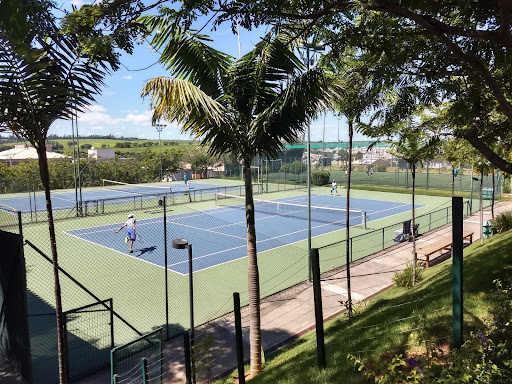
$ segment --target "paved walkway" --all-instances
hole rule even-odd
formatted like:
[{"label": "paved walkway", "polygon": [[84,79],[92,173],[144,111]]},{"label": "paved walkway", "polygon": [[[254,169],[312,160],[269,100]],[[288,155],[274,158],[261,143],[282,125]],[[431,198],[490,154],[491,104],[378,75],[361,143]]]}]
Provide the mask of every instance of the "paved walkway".
[{"label": "paved walkway", "polygon": [[[314,329],[314,311],[313,292],[311,284],[306,282],[264,300],[261,307],[261,321],[263,349],[267,354],[310,330]],[[407,261],[412,259],[412,243],[402,243],[354,263],[351,269],[352,297],[354,301],[365,300],[392,286],[392,277],[394,273],[404,268]],[[218,377],[236,369],[236,357],[233,314],[229,314],[197,329],[196,338],[211,334],[214,339],[213,354],[211,358],[211,377]],[[345,271],[341,270],[322,282],[324,319],[329,319],[345,311],[343,301],[347,301]],[[183,359],[183,337],[177,337],[164,344],[165,383],[185,383]],[[464,220],[464,231],[474,231],[473,242],[480,240],[480,230],[479,211]],[[430,243],[450,231],[450,225],[443,227],[421,236],[417,240],[417,247]],[[242,318],[244,349],[244,355],[247,359],[249,355],[248,308],[242,308]],[[105,370],[77,382],[83,384],[97,383],[110,383],[109,370]],[[495,204],[495,214],[512,209],[512,201]],[[204,382],[206,368],[198,376],[198,382]],[[484,221],[490,219],[491,213],[489,208],[484,213]],[[4,382],[0,374],[0,383]]]}]

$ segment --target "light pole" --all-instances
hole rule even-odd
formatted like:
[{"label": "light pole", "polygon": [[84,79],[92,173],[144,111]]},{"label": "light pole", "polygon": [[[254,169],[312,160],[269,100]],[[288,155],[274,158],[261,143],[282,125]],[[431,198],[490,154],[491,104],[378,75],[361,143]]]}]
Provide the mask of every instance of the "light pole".
[{"label": "light pole", "polygon": [[160,180],[161,182],[163,178],[162,161],[161,142],[161,137],[160,135],[163,128],[166,127],[166,124],[156,124],[155,126],[159,136],[159,151],[160,169]]},{"label": "light pole", "polygon": [[192,244],[188,243],[188,240],[183,238],[177,238],[172,241],[172,247],[175,249],[183,249],[188,248],[189,258],[189,269],[188,273],[189,277],[189,297],[190,319],[190,345],[191,361],[192,383],[196,383],[195,372],[195,363],[194,340],[194,312],[193,289],[193,283]]},{"label": "light pole", "polygon": [[[308,124],[307,129],[307,178],[308,204],[308,278],[310,282],[312,280],[311,261],[311,194],[311,153],[310,130],[310,124]],[[314,53],[322,51],[325,49],[324,46],[316,45],[307,43],[304,47],[306,51],[306,58],[301,53],[301,57],[304,61],[304,64],[307,66],[308,72],[311,68],[312,64],[314,64],[314,59],[310,57],[310,51]]]}]

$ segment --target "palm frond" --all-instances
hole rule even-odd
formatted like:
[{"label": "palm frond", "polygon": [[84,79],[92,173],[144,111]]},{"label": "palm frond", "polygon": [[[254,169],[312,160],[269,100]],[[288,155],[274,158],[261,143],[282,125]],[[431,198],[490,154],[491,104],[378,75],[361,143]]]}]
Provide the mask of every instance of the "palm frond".
[{"label": "palm frond", "polygon": [[161,52],[159,60],[170,71],[172,76],[189,81],[200,88],[211,97],[216,98],[222,95],[222,89],[221,82],[231,61],[232,57],[213,48],[206,43],[212,40],[207,36],[182,29],[167,16],[140,16],[139,21],[146,27],[149,32],[154,34],[150,44],[156,50]]}]

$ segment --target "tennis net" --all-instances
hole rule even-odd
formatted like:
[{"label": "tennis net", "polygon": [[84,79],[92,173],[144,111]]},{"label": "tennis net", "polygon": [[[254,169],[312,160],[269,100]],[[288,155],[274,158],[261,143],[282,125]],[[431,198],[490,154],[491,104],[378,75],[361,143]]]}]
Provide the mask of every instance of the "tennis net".
[{"label": "tennis net", "polygon": [[172,192],[171,187],[164,187],[139,184],[132,184],[111,180],[106,179],[102,179],[102,189],[119,192],[127,194],[138,195],[151,195],[162,196]]},{"label": "tennis net", "polygon": [[[254,199],[255,211],[264,214],[308,220],[308,205],[278,201]],[[334,225],[345,226],[346,220],[346,209],[329,207],[311,206],[311,221]],[[216,206],[245,210],[245,197],[220,193],[216,193]],[[350,210],[350,225],[357,225],[361,224],[366,225],[366,212],[359,210]]]}]

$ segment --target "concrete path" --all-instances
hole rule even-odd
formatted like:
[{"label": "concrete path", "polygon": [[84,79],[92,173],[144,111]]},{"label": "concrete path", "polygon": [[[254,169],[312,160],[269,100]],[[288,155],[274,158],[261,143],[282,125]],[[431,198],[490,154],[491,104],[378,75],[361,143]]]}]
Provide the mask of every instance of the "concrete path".
[{"label": "concrete path", "polygon": [[[262,301],[261,310],[261,321],[263,349],[267,354],[292,341],[303,334],[315,328],[312,284],[305,282]],[[412,243],[402,243],[353,263],[351,269],[352,297],[355,302],[367,299],[392,286],[392,277],[394,273],[403,269],[408,261],[412,259]],[[205,363],[197,377],[199,383],[205,382],[208,375],[214,378],[220,377],[236,369],[236,355],[234,331],[234,319],[232,314],[229,314],[196,329],[196,338],[201,339],[209,335],[213,336],[214,344],[210,350],[210,356],[202,356],[201,361]],[[341,270],[329,276],[322,284],[322,294],[324,319],[331,319],[346,310],[343,302],[347,300],[345,271]],[[181,335],[164,344],[165,383],[184,383],[183,340]],[[450,225],[443,227],[422,235],[417,240],[417,247],[433,242],[439,237],[450,232]],[[480,236],[479,212],[464,220],[464,231],[474,231],[473,242],[479,241]],[[242,308],[242,318],[244,349],[244,356],[248,359],[249,355],[248,308]],[[109,370],[105,370],[76,382],[83,384],[98,383],[110,383]],[[512,202],[502,202],[495,205],[495,214],[512,209]],[[490,208],[484,211],[484,222],[491,217]],[[431,265],[441,261],[435,260]],[[0,375],[0,383],[4,382]]]}]

